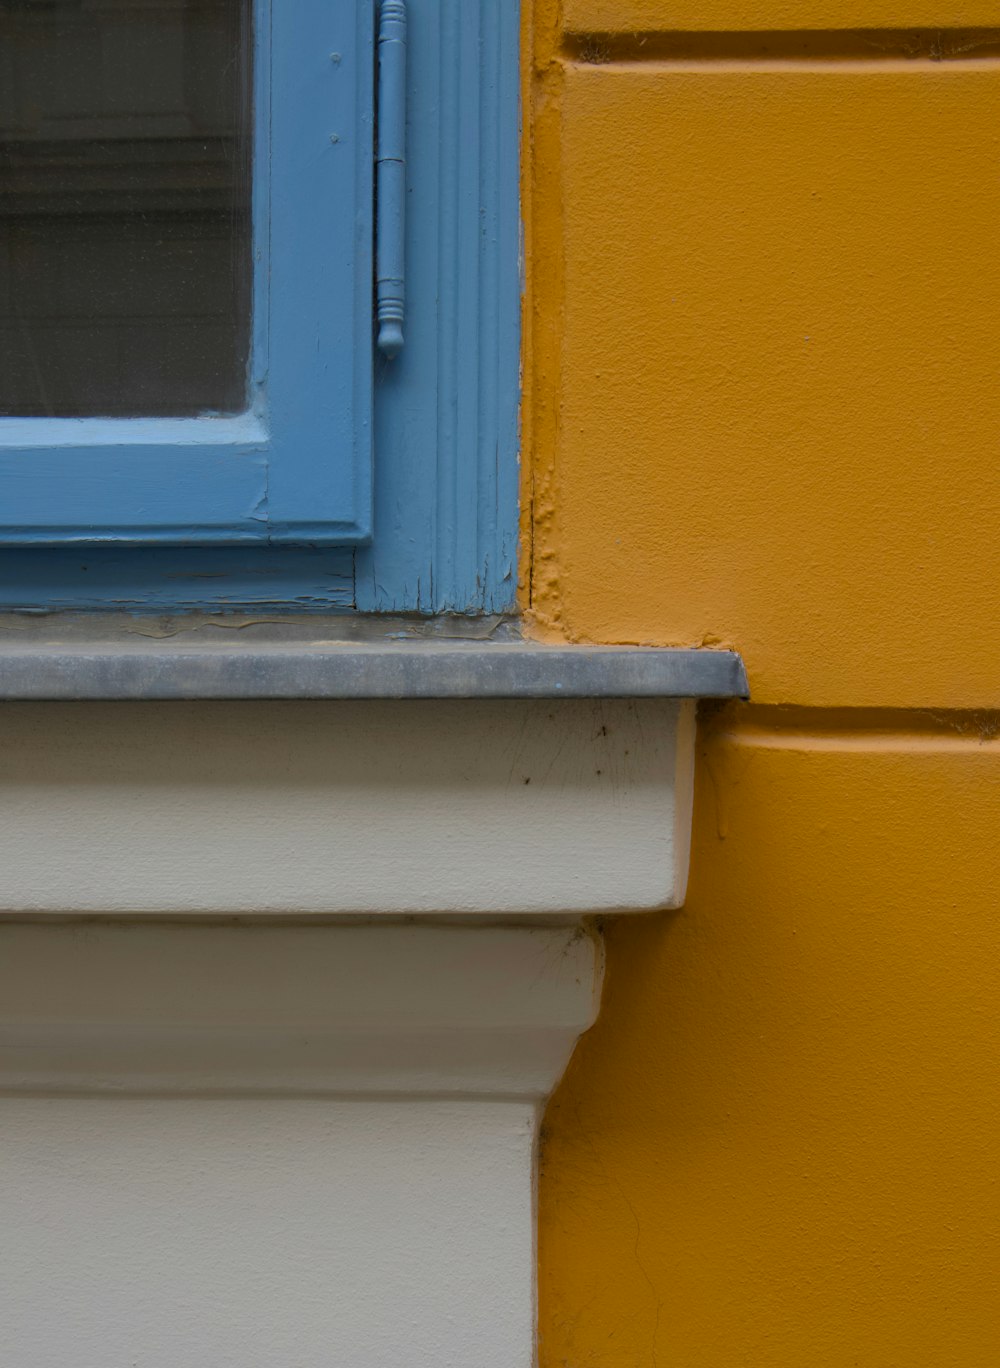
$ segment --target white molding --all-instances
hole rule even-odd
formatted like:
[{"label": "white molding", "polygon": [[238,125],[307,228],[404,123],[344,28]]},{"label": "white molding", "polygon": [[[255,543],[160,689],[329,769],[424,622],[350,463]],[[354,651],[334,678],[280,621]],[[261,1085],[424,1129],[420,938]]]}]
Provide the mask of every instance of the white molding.
[{"label": "white molding", "polygon": [[530,1367],[534,1361],[534,1145],[539,1111],[596,1011],[601,963],[596,942],[573,923],[580,914],[675,906],[684,899],[692,801],[694,702],[664,699],[8,704],[0,718],[0,988],[0,1279],[5,1358],[20,1368],[211,1365],[245,1368]]},{"label": "white molding", "polygon": [[561,700],[128,703],[26,703],[7,706],[0,719],[0,910],[15,914],[352,915],[572,916],[677,906],[683,901],[689,847],[694,740],[694,702],[662,699]]},{"label": "white molding", "polygon": [[593,938],[572,929],[382,925],[342,926],[66,925],[0,926],[0,1220],[0,1277],[5,1359],[20,1368],[201,1365],[314,1368],[441,1368],[444,1364],[530,1368],[534,1351],[533,1153],[538,1110],[596,1011],[600,958]]},{"label": "white molding", "polygon": [[0,1091],[62,1091],[306,1095],[401,1092],[539,1098],[546,1096],[562,1071],[578,1036],[596,1014],[599,972],[595,941],[575,928],[455,927],[387,924],[360,926],[213,926],[188,924],[0,924]]}]

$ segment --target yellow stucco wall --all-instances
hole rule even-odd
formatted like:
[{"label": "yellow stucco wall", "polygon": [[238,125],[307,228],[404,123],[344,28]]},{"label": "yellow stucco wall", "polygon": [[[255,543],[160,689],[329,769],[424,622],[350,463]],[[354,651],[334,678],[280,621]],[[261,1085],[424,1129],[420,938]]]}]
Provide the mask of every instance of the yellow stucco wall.
[{"label": "yellow stucco wall", "polygon": [[635,0],[532,0],[525,13],[525,206],[528,273],[524,429],[524,606],[540,635],[609,642],[733,644],[746,659],[755,703],[714,712],[701,726],[691,893],[683,912],[611,925],[606,1002],[546,1117],[540,1197],[540,1331],[542,1367],[717,1368],[985,1368],[1000,1363],[1000,635],[1000,474],[1000,343],[1000,44],[995,33],[953,30],[999,20],[980,0],[947,12],[938,0],[690,5]]}]

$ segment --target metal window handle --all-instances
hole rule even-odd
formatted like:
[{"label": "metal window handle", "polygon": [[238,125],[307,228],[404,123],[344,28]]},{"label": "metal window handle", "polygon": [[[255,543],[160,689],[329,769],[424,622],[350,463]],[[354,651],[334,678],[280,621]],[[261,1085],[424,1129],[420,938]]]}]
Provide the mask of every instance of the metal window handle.
[{"label": "metal window handle", "polygon": [[407,15],[405,0],[382,0],[379,12],[378,45],[378,84],[376,186],[377,200],[376,267],[377,345],[388,359],[396,358],[404,344],[405,206],[406,184],[405,140],[406,136],[406,61]]}]

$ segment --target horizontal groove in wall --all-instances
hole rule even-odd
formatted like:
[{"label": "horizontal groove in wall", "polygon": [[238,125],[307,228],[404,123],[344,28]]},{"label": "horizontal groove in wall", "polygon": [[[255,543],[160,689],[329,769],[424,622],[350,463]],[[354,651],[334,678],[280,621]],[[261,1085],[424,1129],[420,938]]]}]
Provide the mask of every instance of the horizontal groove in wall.
[{"label": "horizontal groove in wall", "polygon": [[880,751],[928,750],[947,751],[987,750],[1000,755],[1000,709],[936,710],[849,708],[830,709],[774,705],[704,704],[699,717],[710,735],[727,735],[743,745],[793,749]]},{"label": "horizontal groove in wall", "polygon": [[698,32],[642,32],[626,34],[567,34],[563,41],[563,55],[572,62],[589,65],[675,61],[735,63],[802,62],[835,63],[876,62],[966,62],[971,59],[1000,57],[1000,28],[981,29],[893,30]]}]

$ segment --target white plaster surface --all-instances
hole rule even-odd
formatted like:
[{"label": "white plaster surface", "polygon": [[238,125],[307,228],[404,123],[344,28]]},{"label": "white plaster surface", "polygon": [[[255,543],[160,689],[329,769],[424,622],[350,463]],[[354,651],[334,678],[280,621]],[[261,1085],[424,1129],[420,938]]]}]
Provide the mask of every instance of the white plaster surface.
[{"label": "white plaster surface", "polygon": [[44,913],[204,913],[549,915],[643,910],[682,902],[689,854],[694,704],[656,699],[633,701],[7,704],[0,708],[0,911]]},{"label": "white plaster surface", "polygon": [[596,1016],[600,966],[595,942],[572,928],[406,925],[222,926],[108,923],[0,925],[0,1362],[21,1368],[531,1368],[534,1351],[533,1146],[538,1109],[565,1066],[576,1038]]},{"label": "white plaster surface", "polygon": [[13,1368],[400,1368],[531,1368],[533,1336],[531,1155],[535,1109],[528,1103],[415,1100],[2,1099],[0,1105],[3,1160],[0,1166],[0,1327],[3,1362]]}]

